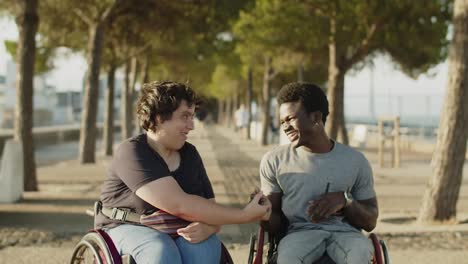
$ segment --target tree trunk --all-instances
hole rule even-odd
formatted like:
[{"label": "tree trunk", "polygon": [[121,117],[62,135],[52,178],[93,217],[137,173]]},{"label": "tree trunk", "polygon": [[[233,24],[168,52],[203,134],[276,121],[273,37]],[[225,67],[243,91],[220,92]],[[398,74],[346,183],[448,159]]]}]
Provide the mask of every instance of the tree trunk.
[{"label": "tree trunk", "polygon": [[233,113],[232,108],[233,110],[233,97],[229,95],[226,101],[225,110],[224,121],[224,125],[228,127],[231,127],[232,123],[232,119]]},{"label": "tree trunk", "polygon": [[217,124],[221,125],[222,123],[223,125],[223,114],[224,104],[224,100],[219,99],[217,100],[218,102],[218,107]]},{"label": "tree trunk", "polygon": [[453,31],[453,39],[449,59],[449,76],[447,93],[445,98],[443,111],[441,115],[436,146],[432,159],[433,173],[423,199],[423,204],[420,211],[418,219],[420,222],[447,221],[456,221],[456,207],[462,179],[468,133],[468,2],[461,0],[456,0],[454,4]]},{"label": "tree trunk", "polygon": [[112,156],[113,152],[113,148],[114,120],[114,101],[115,79],[115,75],[116,67],[112,62],[109,68],[108,72],[107,87],[105,97],[105,102],[106,104],[104,116],[103,139],[103,148],[105,156]]},{"label": "tree trunk", "polygon": [[121,116],[120,120],[121,124],[121,128],[122,140],[129,138],[131,134],[131,114],[128,109],[129,108],[130,100],[129,94],[131,93],[131,83],[130,79],[131,63],[128,59],[125,64],[124,71],[124,85],[122,86],[121,99],[120,110]]},{"label": "tree trunk", "polygon": [[138,78],[138,74],[139,66],[138,59],[135,57],[133,57],[131,61],[131,77],[130,82],[131,86],[131,96],[133,97],[135,89],[136,82]]},{"label": "tree trunk", "polygon": [[241,96],[241,92],[238,88],[236,91],[236,96],[235,101],[236,99],[235,109],[241,108],[240,107],[241,103],[242,104]]},{"label": "tree trunk", "polygon": [[342,120],[340,125],[339,128],[338,140],[344,144],[347,145],[349,144],[349,138],[347,133],[345,117],[344,116],[344,110],[343,113],[343,117],[340,119]]},{"label": "tree trunk", "polygon": [[104,32],[104,22],[100,21],[95,24],[89,26],[88,53],[88,71],[86,84],[83,101],[83,109],[80,135],[79,154],[79,159],[82,164],[87,163],[95,163],[96,137],[96,122],[98,105],[99,91],[99,77],[102,51]]},{"label": "tree trunk", "polygon": [[338,135],[340,131],[342,143],[348,144],[348,138],[345,125],[344,108],[344,82],[345,72],[340,65],[340,57],[335,37],[336,31],[336,22],[332,16],[330,24],[330,30],[331,30],[329,42],[329,58],[328,81],[328,91],[329,109],[330,113],[327,119],[326,130],[330,138],[337,139]]},{"label": "tree trunk", "polygon": [[270,124],[271,120],[270,113],[271,91],[271,84],[273,72],[272,64],[271,66],[272,60],[270,56],[265,59],[265,66],[263,82],[262,97],[263,95],[263,113],[262,126],[261,145],[268,145],[268,133],[270,129]]},{"label": "tree trunk", "polygon": [[239,101],[239,93],[237,90],[233,92],[232,99],[231,116],[231,123],[230,121],[231,126],[235,129],[236,128],[236,124],[235,113],[238,108],[239,110],[240,105]]},{"label": "tree trunk", "polygon": [[303,62],[300,62],[298,66],[298,82],[304,82],[304,66]]},{"label": "tree trunk", "polygon": [[127,110],[128,111],[128,115],[130,118],[129,122],[130,122],[129,126],[130,136],[132,136],[135,127],[138,127],[137,116],[136,111],[133,109],[136,109],[136,88],[135,88],[138,77],[139,67],[139,63],[137,58],[133,57],[131,61],[131,72],[130,91],[128,95],[129,98]]},{"label": "tree trunk", "polygon": [[150,80],[149,72],[150,60],[150,55],[151,54],[147,53],[143,60],[142,69],[142,75],[141,77],[142,85],[149,82]]},{"label": "tree trunk", "polygon": [[327,132],[330,138],[337,139],[342,143],[347,145],[349,141],[345,124],[344,107],[344,79],[345,73],[340,68],[336,67],[335,69],[329,69],[328,88],[327,95],[329,102],[329,110],[330,112],[326,124]]},{"label": "tree trunk", "polygon": [[252,103],[253,85],[253,76],[252,69],[251,65],[248,69],[247,84],[246,103],[246,107],[248,115],[248,120],[247,124],[246,135],[247,139],[251,139],[251,125],[250,125],[252,121],[252,106],[251,108]]},{"label": "tree trunk", "polygon": [[37,13],[38,0],[21,0],[21,9],[16,21],[19,31],[19,36],[17,54],[17,65],[18,63],[16,90],[16,104],[14,134],[14,138],[21,142],[23,152],[24,186],[24,191],[38,191],[36,171],[36,167],[34,151],[34,143],[32,131],[33,125],[33,90],[34,70],[36,46],[35,38],[39,23],[39,17]]}]

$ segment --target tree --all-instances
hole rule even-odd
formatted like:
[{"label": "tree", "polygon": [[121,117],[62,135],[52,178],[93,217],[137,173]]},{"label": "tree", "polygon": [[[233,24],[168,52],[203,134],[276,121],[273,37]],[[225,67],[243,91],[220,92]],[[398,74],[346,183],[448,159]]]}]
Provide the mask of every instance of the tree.
[{"label": "tree", "polygon": [[340,133],[342,142],[348,144],[348,138],[345,126],[344,107],[344,76],[352,67],[364,63],[367,56],[376,52],[389,54],[402,70],[411,76],[416,76],[425,71],[445,58],[446,54],[445,48],[449,14],[449,3],[445,1],[427,1],[424,6],[418,5],[411,1],[388,1],[384,2],[362,1],[329,1],[315,0],[304,4],[305,9],[318,20],[320,25],[324,25],[323,31],[325,35],[318,36],[328,47],[329,60],[328,65],[328,97],[330,105],[330,113],[327,123],[327,131],[332,138],[336,138]]},{"label": "tree", "polygon": [[[141,2],[139,6],[132,7],[127,13],[117,17],[112,17],[108,25],[108,40],[105,49],[112,49],[111,54],[113,54],[113,62],[117,65],[123,65],[124,81],[120,95],[120,122],[122,139],[126,139],[132,136],[133,127],[135,90],[138,74],[140,54],[151,48],[151,42],[148,35],[156,34],[161,24],[161,21],[155,21],[155,16],[146,11],[155,8],[149,0],[148,2]],[[148,23],[152,24],[152,27],[147,27]],[[159,6],[157,10],[165,7]],[[112,103],[106,100],[106,104]]]},{"label": "tree", "polygon": [[295,2],[257,0],[254,7],[241,13],[239,20],[234,25],[235,36],[239,43],[237,49],[246,67],[254,71],[259,63],[264,63],[261,95],[262,109],[262,135],[261,140],[262,144],[267,144],[267,138],[273,114],[269,112],[272,95],[281,85],[278,81],[278,77],[282,75],[283,81],[290,82],[305,78],[305,72],[312,74],[316,83],[323,81],[324,66],[323,53],[324,49],[317,51],[321,42],[317,37],[320,33],[320,27],[315,23],[313,28],[303,21],[310,20],[310,15],[303,11],[303,7]]},{"label": "tree", "polygon": [[92,12],[86,13],[81,9],[74,9],[75,13],[88,25],[88,41],[87,56],[88,70],[86,84],[83,99],[83,114],[81,124],[79,151],[79,159],[81,163],[95,163],[95,157],[96,125],[97,106],[99,93],[99,78],[102,47],[103,47],[104,29],[106,22],[114,8],[116,8],[116,2],[112,1],[106,5],[91,10]]},{"label": "tree", "polygon": [[236,95],[239,90],[241,84],[239,79],[228,65],[222,64],[218,64],[215,70],[212,75],[210,85],[209,83],[208,88],[210,93],[204,95],[216,97],[220,105],[218,109],[218,114],[221,115],[219,121],[229,125],[232,123],[232,116],[235,103],[233,99]]},{"label": "tree", "polygon": [[[162,1],[157,5],[152,1],[140,1],[138,5],[134,5],[124,13],[118,16],[111,16],[107,25],[107,33],[103,53],[103,64],[107,69],[107,76],[108,80],[106,90],[103,135],[103,148],[105,155],[112,155],[114,119],[114,115],[113,111],[115,86],[114,78],[116,69],[120,66],[124,64],[124,84],[121,88],[120,115],[121,133],[123,140],[132,136],[134,111],[135,87],[138,74],[138,61],[143,61],[142,70],[142,82],[148,82],[150,61],[149,58],[152,54],[153,50],[153,43],[159,36],[161,30],[169,27],[171,20],[161,19],[162,15],[158,13],[163,11],[172,12]],[[154,10],[154,12],[147,12],[147,10]],[[153,27],[147,27],[149,23]]]},{"label": "tree", "polygon": [[16,98],[17,104],[15,112],[14,134],[14,138],[21,142],[23,151],[24,183],[24,191],[38,191],[35,159],[34,152],[34,141],[32,132],[33,122],[33,88],[34,70],[36,50],[36,44],[35,40],[36,34],[39,24],[39,16],[37,12],[38,4],[38,0],[23,0],[15,2],[16,20],[19,32],[19,36],[16,59],[18,65],[16,85]]},{"label": "tree", "polygon": [[[262,126],[261,145],[267,145],[268,132],[271,120],[270,115],[271,89],[271,84],[277,72],[274,68],[273,59],[275,56],[275,46],[278,41],[276,36],[271,35],[268,27],[275,23],[272,20],[273,17],[268,15],[279,6],[275,3],[270,3],[267,1],[257,1],[254,7],[246,11],[241,12],[239,18],[233,26],[233,31],[237,40],[238,40],[236,50],[244,64],[248,67],[247,73],[248,85],[248,95],[250,95],[250,86],[252,83],[250,77],[251,71],[255,69],[257,63],[263,63],[263,83],[261,92],[262,118]],[[251,117],[250,103],[248,102],[249,121]],[[250,130],[246,133],[250,136]]]},{"label": "tree", "polygon": [[452,222],[456,221],[456,207],[462,179],[468,135],[468,1],[464,0],[455,0],[454,6],[453,25],[453,36],[450,53],[448,58],[449,66],[449,76],[446,95],[444,101],[444,105],[439,126],[436,147],[432,159],[433,173],[425,192],[421,209],[418,218],[419,222],[428,223],[436,221],[441,222]]},{"label": "tree", "polygon": [[[81,163],[95,163],[96,124],[99,90],[99,78],[104,40],[104,36],[110,19],[114,19],[129,13],[135,7],[140,7],[144,4],[155,2],[150,0],[138,0],[132,1],[114,0],[92,1],[94,0],[72,1],[44,0],[45,12],[54,16],[47,16],[47,20],[45,34],[45,38],[50,38],[49,42],[56,40],[66,46],[79,49],[83,49],[83,42],[87,42],[86,47],[88,67],[83,98],[83,113],[82,113],[79,150],[79,159]],[[61,27],[56,27],[56,25],[61,25]],[[87,39],[82,37],[87,35]]]},{"label": "tree", "polygon": [[[34,114],[33,113],[33,98],[34,90],[33,83],[34,75],[45,73],[53,68],[51,61],[54,53],[54,49],[42,46],[35,41],[35,32],[32,38],[35,48],[34,54],[23,54],[30,48],[24,48],[25,46],[32,47],[31,43],[22,45],[22,51],[20,51],[21,42],[27,39],[31,42],[31,36],[26,36],[23,32],[23,39],[20,39],[18,42],[6,40],[4,43],[7,51],[15,60],[18,64],[18,70],[23,72],[18,74],[18,76],[23,76],[23,81],[19,80],[16,84],[21,86],[17,91],[17,108],[15,112],[22,113],[15,116],[15,138],[23,142],[27,142],[22,144],[23,151],[24,175],[24,189],[27,191],[34,191],[38,190],[37,182],[35,158],[34,153],[34,140],[32,132]],[[35,12],[37,17],[37,3],[28,3],[34,6],[26,7],[28,14],[18,15],[17,23],[34,22],[34,19],[21,17],[22,16],[34,16],[31,12]],[[17,3],[12,12],[19,13],[22,8],[25,8],[24,3]],[[31,70],[19,65],[26,59],[28,65],[34,65]],[[28,29],[29,34],[33,34],[31,30],[37,31],[38,24],[34,28]],[[26,77],[29,73],[33,77]],[[24,24],[20,25],[24,28]],[[20,38],[22,33],[20,32]],[[27,117],[30,114],[30,118]],[[31,131],[25,131],[30,129]]]},{"label": "tree", "polygon": [[328,65],[328,73],[327,92],[330,105],[330,114],[326,125],[328,134],[335,139],[339,134],[344,143],[348,142],[344,114],[344,77],[350,69],[360,67],[367,62],[370,56],[378,53],[389,54],[392,58],[404,72],[413,77],[427,70],[441,61],[446,57],[446,38],[450,11],[450,1],[427,0],[424,5],[418,5],[409,0],[392,1],[328,0],[311,0],[298,2],[294,0],[276,1],[257,0],[253,15],[259,7],[270,10],[262,16],[255,16],[254,25],[264,25],[259,29],[250,29],[256,32],[257,37],[271,41],[269,46],[279,51],[289,50],[296,53],[313,55],[315,61],[323,65]]},{"label": "tree", "polygon": [[[35,75],[39,75],[47,72],[53,69],[53,65],[52,61],[54,57],[55,53],[55,48],[51,47],[43,46],[40,41],[36,41],[35,62],[34,67],[34,71]],[[13,41],[9,40],[5,40],[4,43],[7,51],[15,60],[18,53],[18,42]]]},{"label": "tree", "polygon": [[[82,163],[95,163],[95,157],[96,124],[99,90],[99,75],[100,71],[102,50],[106,23],[110,16],[123,11],[119,8],[123,5],[123,0],[116,0],[94,1],[90,0],[72,1],[44,0],[43,5],[43,12],[49,14],[55,14],[51,16],[45,16],[45,23],[44,37],[50,39],[49,43],[56,39],[61,41],[56,41],[66,46],[79,49],[83,48],[85,41],[87,56],[87,62],[88,66],[86,76],[85,87],[83,97],[83,109],[81,123],[79,150],[79,161]],[[72,28],[72,34],[68,34]],[[87,39],[82,37],[87,35]]]}]

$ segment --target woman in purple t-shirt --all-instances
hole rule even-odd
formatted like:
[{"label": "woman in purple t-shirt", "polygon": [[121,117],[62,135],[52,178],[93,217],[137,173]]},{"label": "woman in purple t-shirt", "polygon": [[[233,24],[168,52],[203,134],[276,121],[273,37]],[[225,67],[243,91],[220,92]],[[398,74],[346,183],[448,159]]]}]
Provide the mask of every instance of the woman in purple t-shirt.
[{"label": "woman in purple t-shirt", "polygon": [[[188,133],[195,128],[193,120],[198,101],[194,92],[188,85],[172,82],[155,82],[143,85],[138,103],[137,112],[141,127],[147,132],[122,142],[115,154],[102,189],[101,198],[103,210],[96,216],[96,226],[104,229],[111,237],[120,253],[131,255],[137,263],[219,263],[221,244],[216,235],[222,224],[236,224],[269,219],[271,205],[260,192],[244,209],[231,208],[219,205],[214,200],[214,195],[201,158],[195,147],[186,141]],[[161,213],[175,221],[170,223],[188,223],[185,227],[176,228],[170,233],[136,223],[127,215],[153,215]],[[112,214],[118,207],[118,212],[127,211],[131,213]],[[266,203],[259,204],[260,199]]]}]

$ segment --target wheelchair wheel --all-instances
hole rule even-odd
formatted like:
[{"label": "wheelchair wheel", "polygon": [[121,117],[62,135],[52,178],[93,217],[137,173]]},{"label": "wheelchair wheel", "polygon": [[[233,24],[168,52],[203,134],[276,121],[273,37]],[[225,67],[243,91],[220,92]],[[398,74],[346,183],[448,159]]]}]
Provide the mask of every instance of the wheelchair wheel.
[{"label": "wheelchair wheel", "polygon": [[254,253],[256,252],[255,247],[256,239],[256,235],[254,234],[252,234],[250,238],[250,246],[249,253],[248,264],[252,264],[253,263]]},{"label": "wheelchair wheel", "polygon": [[383,259],[383,254],[381,245],[376,235],[372,233],[368,236],[371,241],[374,247],[374,259],[376,264],[384,264]]},{"label": "wheelchair wheel", "polygon": [[384,263],[386,264],[390,264],[389,256],[388,254],[388,250],[386,245],[384,241],[383,240],[379,240],[379,242],[381,246],[383,255]]},{"label": "wheelchair wheel", "polygon": [[97,264],[122,264],[118,260],[114,262],[110,253],[107,245],[105,241],[99,233],[94,232],[90,232],[85,235],[80,241],[75,248],[73,252],[70,264],[86,264],[90,263]]}]

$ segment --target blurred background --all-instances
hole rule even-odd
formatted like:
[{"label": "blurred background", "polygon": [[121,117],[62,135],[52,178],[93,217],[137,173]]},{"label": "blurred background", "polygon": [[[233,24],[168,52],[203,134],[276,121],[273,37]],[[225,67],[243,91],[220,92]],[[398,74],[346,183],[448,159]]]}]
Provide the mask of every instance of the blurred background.
[{"label": "blurred background", "polygon": [[[277,91],[286,83],[300,81],[317,83],[326,91],[331,106],[326,128],[330,137],[364,151],[375,167],[385,168],[383,154],[390,154],[392,173],[401,176],[415,171],[399,171],[400,166],[407,169],[413,157],[423,157],[415,170],[422,175],[420,195],[412,216],[420,225],[466,223],[466,219],[457,214],[457,201],[465,196],[463,172],[467,156],[466,145],[468,134],[467,26],[468,2],[461,0],[430,0],[419,2],[408,0],[375,1],[343,0],[328,1],[318,0],[297,1],[293,0],[191,0],[177,1],[133,0],[1,0],[0,5],[0,149],[4,161],[10,156],[20,163],[21,170],[10,171],[11,180],[2,182],[3,187],[21,185],[18,191],[10,193],[2,202],[13,203],[42,191],[39,185],[46,186],[37,171],[57,162],[75,160],[77,168],[108,159],[119,142],[140,132],[134,112],[139,90],[144,83],[161,80],[170,80],[188,83],[205,99],[197,114],[202,138],[205,130],[222,131],[224,135],[250,142],[262,151],[287,142],[278,125]],[[6,153],[8,140],[18,143],[19,154]],[[412,154],[400,157],[400,152]]]}]

